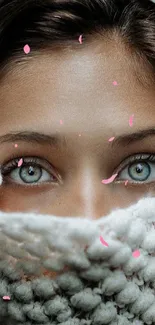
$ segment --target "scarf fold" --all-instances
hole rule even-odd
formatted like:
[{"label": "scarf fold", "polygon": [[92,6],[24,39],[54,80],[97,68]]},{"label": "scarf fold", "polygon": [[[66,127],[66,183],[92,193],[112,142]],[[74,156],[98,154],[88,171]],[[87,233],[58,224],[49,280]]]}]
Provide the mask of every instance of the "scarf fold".
[{"label": "scarf fold", "polygon": [[155,324],[155,198],[143,198],[135,204],[125,209],[115,209],[108,215],[96,220],[89,220],[78,217],[58,217],[51,215],[44,215],[36,213],[10,213],[0,212],[0,325],[85,325],[132,325]]}]

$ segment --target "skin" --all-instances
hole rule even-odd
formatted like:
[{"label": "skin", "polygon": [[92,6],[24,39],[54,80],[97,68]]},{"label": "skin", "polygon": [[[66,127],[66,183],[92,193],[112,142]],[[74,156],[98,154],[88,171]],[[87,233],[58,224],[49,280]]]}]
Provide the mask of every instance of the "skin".
[{"label": "skin", "polygon": [[[45,183],[43,179],[38,181],[38,186],[33,186],[26,184],[21,185],[20,176],[12,176],[1,185],[0,192],[0,209],[4,211],[37,211],[41,213],[52,214],[58,216],[83,216],[83,218],[97,219],[118,207],[123,208],[133,203],[146,194],[154,195],[154,187],[155,177],[152,176],[151,182],[137,183],[128,176],[124,179],[118,178],[111,184],[105,185],[100,182],[110,177],[117,172],[124,159],[135,154],[148,153],[155,154],[154,136],[127,145],[111,143],[107,140],[111,137],[117,137],[123,134],[130,134],[153,126],[155,122],[155,88],[153,84],[147,87],[138,81],[133,67],[131,53],[120,43],[120,47],[116,41],[100,41],[96,40],[79,51],[74,49],[58,52],[54,51],[49,54],[41,54],[29,60],[21,67],[15,66],[1,81],[0,93],[1,113],[1,119],[0,136],[12,131],[34,131],[49,134],[57,134],[65,136],[66,145],[56,148],[46,144],[37,144],[20,141],[0,144],[0,164],[3,165],[14,158],[31,157],[39,157],[42,164],[45,160],[52,166],[47,171],[49,175],[49,183]],[[51,181],[52,169],[59,179],[56,184]],[[129,127],[129,117],[134,114],[133,126]],[[137,68],[137,72],[142,75],[144,69]],[[130,180],[126,187],[124,183],[126,179]],[[112,85],[117,80],[117,86]],[[17,142],[18,148],[14,147]]]}]

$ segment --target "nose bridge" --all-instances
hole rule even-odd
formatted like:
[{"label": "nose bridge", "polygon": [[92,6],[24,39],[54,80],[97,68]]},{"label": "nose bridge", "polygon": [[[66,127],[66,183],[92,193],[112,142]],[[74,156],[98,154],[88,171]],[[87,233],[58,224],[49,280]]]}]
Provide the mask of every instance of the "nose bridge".
[{"label": "nose bridge", "polygon": [[56,194],[54,204],[50,205],[49,202],[51,193],[47,198],[47,206],[46,213],[55,215],[60,216],[80,217],[85,218],[92,220],[98,219],[103,216],[107,214],[110,208],[114,203],[114,197],[111,201],[110,188],[106,187],[109,185],[102,184],[102,180],[101,169],[98,163],[91,160],[92,159],[88,159],[83,162],[80,161],[79,165],[76,169],[72,170],[69,176],[58,194]]},{"label": "nose bridge", "polygon": [[95,219],[99,218],[99,216],[103,215],[104,195],[104,193],[103,184],[101,183],[102,179],[99,170],[94,162],[89,161],[85,161],[80,167],[78,171],[78,174],[76,180],[78,177],[78,186],[74,187],[75,191],[74,193],[75,197],[78,197],[78,201],[81,206],[82,213],[83,217],[91,219]]},{"label": "nose bridge", "polygon": [[87,167],[83,169],[81,177],[81,191],[80,195],[81,199],[83,202],[84,210],[83,212],[85,217],[93,218],[94,214],[94,207],[96,195],[97,187],[97,174],[96,169],[89,165]]}]

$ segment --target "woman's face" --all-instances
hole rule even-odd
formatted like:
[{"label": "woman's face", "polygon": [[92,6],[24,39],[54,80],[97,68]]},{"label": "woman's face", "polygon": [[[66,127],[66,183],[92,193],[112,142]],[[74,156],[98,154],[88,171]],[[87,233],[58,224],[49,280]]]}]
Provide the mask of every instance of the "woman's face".
[{"label": "woman's face", "polygon": [[[3,178],[4,182],[0,189],[0,209],[4,211],[34,211],[61,216],[81,216],[95,219],[107,214],[116,207],[126,207],[148,193],[154,194],[155,190],[155,133],[144,138],[144,131],[155,126],[155,86],[145,88],[137,79],[133,67],[131,54],[127,53],[123,47],[116,42],[94,42],[88,46],[79,45],[80,51],[76,50],[56,51],[46,56],[42,54],[28,61],[23,65],[14,67],[13,71],[1,81],[0,93],[1,113],[0,136],[13,132],[26,132],[27,137],[5,138],[5,142],[0,137],[0,164],[6,168],[14,158],[26,160],[19,168],[15,161],[11,171],[5,172]],[[117,173],[118,174],[113,183],[103,185],[102,181]],[[141,137],[130,137],[139,131],[143,131]],[[129,126],[129,118],[134,114],[133,125]],[[41,133],[45,136],[36,140],[37,134]],[[111,142],[107,141],[112,137],[116,138]],[[137,154],[137,159],[133,164],[133,160]],[[129,184],[124,185],[127,179]]]}]

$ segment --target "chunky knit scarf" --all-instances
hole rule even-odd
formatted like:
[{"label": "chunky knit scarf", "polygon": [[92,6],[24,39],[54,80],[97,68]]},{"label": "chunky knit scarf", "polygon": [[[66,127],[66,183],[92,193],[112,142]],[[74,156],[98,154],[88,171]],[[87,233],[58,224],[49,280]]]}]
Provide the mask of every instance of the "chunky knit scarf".
[{"label": "chunky knit scarf", "polygon": [[109,215],[96,220],[89,220],[81,218],[56,217],[51,215],[42,215],[35,213],[10,213],[0,212],[0,325],[58,325],[100,325],[104,324],[115,325],[130,325],[155,324],[155,198],[148,197],[140,200],[136,204],[125,209],[115,209]]}]

